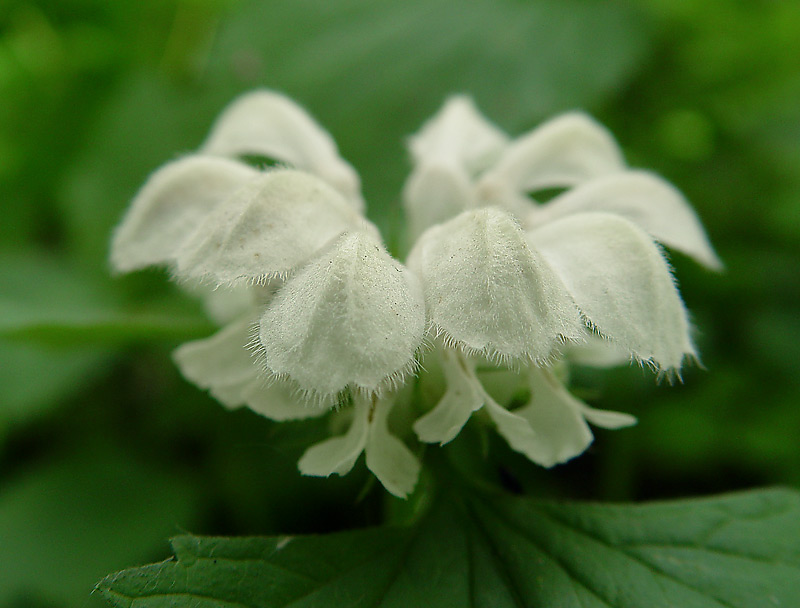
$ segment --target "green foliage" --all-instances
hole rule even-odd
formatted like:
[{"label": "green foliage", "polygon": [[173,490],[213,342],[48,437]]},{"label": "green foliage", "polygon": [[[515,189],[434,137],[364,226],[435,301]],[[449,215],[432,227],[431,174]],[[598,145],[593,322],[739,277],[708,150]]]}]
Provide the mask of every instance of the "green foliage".
[{"label": "green foliage", "polygon": [[177,559],[112,574],[97,585],[100,594],[118,608],[169,606],[309,607],[426,606],[432,608],[448,606],[537,606],[643,608],[678,606],[686,608],[788,606],[800,603],[800,552],[795,541],[800,533],[800,494],[777,490],[737,494],[711,499],[634,505],[609,505],[544,502],[476,492],[445,494],[412,526],[370,529],[320,536],[241,538],[235,539],[180,536],[171,541]]},{"label": "green foliage", "polygon": [[77,608],[86,606],[86,597],[91,585],[115,563],[119,567],[159,556],[164,537],[194,522],[192,488],[183,480],[122,456],[111,447],[95,443],[60,461],[33,467],[4,486],[0,498],[0,577],[0,604],[4,606],[33,602]]},{"label": "green foliage", "polygon": [[[664,582],[659,592],[692,594],[672,603],[681,606],[760,606],[774,597],[798,605],[797,589],[784,586],[797,574],[797,495],[779,491],[688,502],[624,507],[552,503],[454,490],[439,496],[420,517],[414,503],[384,509],[380,489],[364,484],[363,469],[344,479],[301,479],[294,465],[304,446],[325,436],[326,420],[277,426],[248,412],[228,412],[179,378],[167,354],[179,342],[212,332],[200,308],[155,270],[122,279],[108,277],[107,248],[111,232],[137,188],[160,163],[197,148],[219,108],[244,91],[261,85],[281,90],[307,107],[329,129],[364,181],[369,213],[401,253],[399,193],[408,168],[402,141],[453,92],[470,92],[489,117],[518,134],[554,112],[581,107],[612,128],[633,166],[653,167],[684,191],[697,209],[728,269],[712,276],[675,255],[676,274],[695,322],[705,370],[687,370],[682,386],[660,386],[636,370],[580,371],[574,377],[594,406],[636,413],[641,424],[612,438],[600,433],[590,454],[550,472],[530,466],[497,442],[453,445],[462,472],[493,480],[528,495],[626,500],[706,493],[767,484],[800,484],[798,346],[800,238],[800,105],[800,4],[647,0],[613,3],[549,0],[469,0],[238,2],[231,0],[9,0],[0,4],[0,518],[0,605],[82,606],[94,580],[115,569],[164,557],[162,539],[186,526],[203,535],[332,531],[413,518],[409,528],[373,528],[331,536],[238,540],[179,537],[176,560],[106,579],[103,593],[139,594],[145,579],[166,587],[170,578],[192,592],[218,583],[236,597],[237,585],[216,576],[223,566],[241,578],[241,588],[266,593],[253,573],[288,563],[294,572],[276,590],[337,589],[370,605],[369,593],[388,589],[384,604],[455,605],[471,589],[473,605],[521,605],[579,581],[587,585],[544,605],[659,605],[633,601],[645,580]],[[213,549],[256,554],[252,573],[235,560],[216,565],[200,556]],[[168,596],[160,599],[202,606],[208,599]],[[618,568],[639,578],[609,582]],[[155,569],[166,579],[139,578]],[[101,436],[109,443],[86,450]]]}]

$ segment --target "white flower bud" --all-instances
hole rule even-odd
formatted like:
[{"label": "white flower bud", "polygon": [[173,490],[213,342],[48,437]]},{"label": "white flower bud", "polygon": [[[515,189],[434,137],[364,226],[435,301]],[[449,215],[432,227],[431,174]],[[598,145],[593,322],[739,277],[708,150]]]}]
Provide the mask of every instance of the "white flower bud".
[{"label": "white flower bud", "polygon": [[443,160],[463,166],[466,172],[474,175],[491,165],[499,156],[507,144],[509,138],[480,114],[471,98],[464,96],[453,96],[447,100],[441,109],[425,123],[420,132],[410,138],[409,147],[416,164],[423,164]]}]

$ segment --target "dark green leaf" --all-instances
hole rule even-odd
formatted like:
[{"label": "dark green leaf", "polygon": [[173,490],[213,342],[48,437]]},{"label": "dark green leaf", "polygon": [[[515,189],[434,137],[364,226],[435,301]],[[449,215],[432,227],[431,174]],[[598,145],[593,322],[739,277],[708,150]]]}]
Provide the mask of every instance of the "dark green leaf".
[{"label": "dark green leaf", "polygon": [[177,559],[113,574],[99,583],[98,592],[115,606],[144,608],[170,606],[280,607],[454,606],[616,608],[740,608],[800,605],[800,495],[789,490],[765,490],[706,499],[635,505],[610,505],[545,502],[487,494],[444,494],[414,526],[372,529],[321,536],[226,539],[181,536],[172,541]]},{"label": "dark green leaf", "polygon": [[85,382],[94,376],[108,358],[107,352],[94,346],[68,349],[0,340],[0,441],[11,424],[31,419],[59,405],[64,398],[78,392]]},{"label": "dark green leaf", "polygon": [[122,458],[114,449],[95,447],[60,462],[20,472],[19,479],[6,481],[0,495],[0,606],[29,605],[40,602],[44,605],[85,608],[92,585],[104,572],[135,561],[156,559],[163,553],[163,537],[194,523],[192,490],[185,480]]}]

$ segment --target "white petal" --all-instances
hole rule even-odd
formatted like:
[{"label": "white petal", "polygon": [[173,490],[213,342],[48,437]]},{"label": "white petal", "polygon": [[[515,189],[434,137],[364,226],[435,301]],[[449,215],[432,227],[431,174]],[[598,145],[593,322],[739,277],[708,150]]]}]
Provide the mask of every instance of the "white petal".
[{"label": "white petal", "polygon": [[346,203],[340,194],[319,179],[307,173],[285,169],[272,171],[251,180],[222,205],[216,208],[197,229],[178,254],[176,275],[180,278],[207,281],[217,285],[259,282],[286,273],[305,261],[330,241],[345,231],[363,225],[365,221]]},{"label": "white petal", "polygon": [[474,412],[483,406],[485,399],[474,375],[474,369],[468,368],[463,356],[444,347],[441,351],[441,362],[447,387],[445,394],[434,408],[416,421],[413,428],[422,442],[446,444],[455,438]]},{"label": "white petal", "polygon": [[415,353],[421,342],[425,323],[423,298],[417,279],[390,256],[372,236],[362,232],[353,232],[344,235],[310,262],[286,283],[268,306],[260,321],[260,339],[267,367],[276,375],[290,377],[304,391],[322,397],[335,395],[349,386],[368,392],[379,391],[399,380],[415,366]]},{"label": "white petal", "polygon": [[606,410],[595,409],[583,404],[581,408],[581,413],[588,422],[595,426],[610,429],[617,429],[632,426],[637,423],[637,419],[633,416],[625,413]]},{"label": "white petal", "polygon": [[557,197],[544,206],[533,210],[527,218],[526,224],[531,227],[538,226],[558,218],[580,212],[597,211],[608,212],[620,215],[636,224],[665,245],[688,255],[709,268],[720,269],[722,265],[710,243],[697,216],[680,192],[667,182],[656,175],[640,171],[628,171],[623,173],[602,177],[581,185]]},{"label": "white petal", "polygon": [[268,383],[260,376],[257,381],[253,382],[243,390],[243,397],[247,406],[255,412],[275,421],[297,420],[321,416],[330,410],[328,406],[309,402],[292,387],[289,383],[278,380],[273,380]]},{"label": "white petal", "polygon": [[420,165],[412,172],[404,187],[403,194],[404,205],[409,224],[409,236],[414,240],[429,227],[447,220],[476,205],[469,176],[463,168],[449,162],[428,162]]},{"label": "white petal", "polygon": [[514,140],[491,170],[485,173],[478,185],[482,197],[490,201],[506,186],[517,192],[528,192],[543,188],[572,186],[592,178],[624,170],[624,161],[621,152],[612,135],[601,125],[586,115],[578,112],[563,115],[550,120],[529,133]]},{"label": "white petal", "polygon": [[195,155],[167,164],[152,174],[133,200],[123,220],[114,233],[111,251],[111,263],[116,270],[126,272],[152,265],[174,262],[175,254],[182,244],[213,209],[258,172],[244,164],[225,159]]},{"label": "white petal", "polygon": [[201,149],[205,154],[235,157],[250,155],[265,156],[316,174],[339,191],[360,211],[363,207],[358,176],[351,166],[340,157],[334,140],[305,110],[287,97],[272,91],[260,90],[243,95],[232,102],[217,119]]},{"label": "white petal", "polygon": [[583,331],[576,308],[564,287],[551,269],[526,243],[524,233],[509,215],[494,207],[466,212],[443,224],[435,226],[422,235],[409,258],[409,266],[421,277],[430,320],[446,340],[468,351],[499,359],[520,358],[547,359],[564,340],[580,337]]},{"label": "white petal", "polygon": [[649,236],[630,222],[616,215],[600,213],[585,213],[570,216],[548,224],[529,233],[530,242],[535,243],[561,277],[584,315],[597,330],[631,352],[638,360],[648,362],[663,370],[679,369],[685,355],[694,355],[686,312],[665,260]]},{"label": "white petal", "polygon": [[255,286],[243,284],[232,287],[221,287],[211,286],[205,283],[185,281],[179,284],[187,293],[202,300],[206,314],[217,324],[224,325],[238,318],[249,310],[259,301],[258,292],[260,286]]},{"label": "white petal", "polygon": [[183,376],[201,388],[208,390],[218,400],[229,408],[241,407],[245,402],[244,392],[254,381],[258,381],[260,369],[248,347],[252,340],[253,328],[257,320],[256,316],[245,316],[222,329],[211,337],[186,343],[177,348],[172,355]]},{"label": "white petal", "polygon": [[310,476],[329,476],[334,473],[344,475],[350,471],[367,444],[369,425],[368,421],[370,414],[370,398],[355,396],[354,401],[352,422],[347,432],[342,436],[329,439],[314,445],[305,451],[298,463],[298,468],[302,474]]},{"label": "white petal", "polygon": [[490,399],[486,401],[486,410],[496,425],[498,433],[503,436],[514,450],[524,454],[533,461],[539,462],[535,457],[536,449],[539,444],[538,432],[533,429],[529,421],[516,413],[511,412],[494,401]]},{"label": "white petal", "polygon": [[593,436],[583,417],[582,410],[586,406],[574,397],[546,370],[531,369],[531,397],[529,403],[515,411],[517,415],[525,419],[536,433],[535,438],[527,443],[521,451],[531,460],[545,467],[550,467],[567,461],[583,452],[592,442]]},{"label": "white petal", "polygon": [[608,339],[591,332],[587,329],[585,342],[581,344],[570,345],[565,348],[565,354],[570,363],[586,366],[604,368],[614,367],[631,363],[631,356],[629,352]]},{"label": "white petal", "polygon": [[404,498],[413,491],[419,476],[420,462],[403,442],[390,433],[388,425],[388,416],[393,404],[391,400],[374,398],[372,416],[369,426],[368,440],[365,447],[366,461],[367,466],[389,492],[398,497]]},{"label": "white petal", "polygon": [[466,96],[453,96],[447,100],[441,109],[410,139],[409,144],[415,163],[424,164],[428,162],[442,160],[451,162],[474,174],[488,167],[500,154],[508,140],[506,135],[483,117],[477,109],[472,99]]}]

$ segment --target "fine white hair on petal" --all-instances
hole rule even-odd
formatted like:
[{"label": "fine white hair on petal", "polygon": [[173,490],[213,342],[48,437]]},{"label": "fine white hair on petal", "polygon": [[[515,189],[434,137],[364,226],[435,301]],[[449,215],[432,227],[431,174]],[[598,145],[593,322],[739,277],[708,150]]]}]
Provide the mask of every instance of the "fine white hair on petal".
[{"label": "fine white hair on petal", "polygon": [[637,360],[647,363],[664,372],[673,373],[679,369],[685,356],[693,357],[695,353],[690,336],[687,314],[666,261],[650,236],[629,221],[619,216],[605,213],[581,213],[560,219],[528,233],[530,242],[536,245],[558,273],[589,324],[599,332],[630,352]]},{"label": "fine white hair on petal", "polygon": [[257,171],[242,163],[222,158],[193,155],[167,164],[152,174],[136,195],[122,221],[115,231],[111,249],[111,264],[117,271],[128,272],[152,265],[174,263],[176,253],[184,242],[211,211],[249,180],[258,175]]},{"label": "fine white hair on petal", "polygon": [[435,161],[421,164],[412,173],[404,186],[402,197],[409,225],[408,231],[411,239],[415,239],[429,227],[447,220],[476,205],[471,181],[469,176],[463,168],[452,163]]},{"label": "fine white hair on petal", "polygon": [[253,411],[265,417],[276,421],[297,420],[318,417],[331,410],[328,404],[311,403],[300,394],[291,383],[281,381],[277,379],[266,380],[260,373],[257,380],[245,387],[242,394],[246,405]]},{"label": "fine white hair on petal", "polygon": [[567,346],[564,352],[566,359],[571,363],[588,367],[609,368],[631,363],[631,353],[606,337],[593,332],[587,327],[585,343]]},{"label": "fine white hair on petal", "polygon": [[493,167],[484,173],[477,185],[480,197],[490,202],[496,195],[496,191],[508,187],[518,192],[528,192],[544,188],[572,186],[592,178],[621,171],[626,167],[618,145],[608,130],[588,116],[579,112],[571,112],[555,118],[513,141]]},{"label": "fine white hair on petal", "polygon": [[367,442],[365,446],[366,464],[369,469],[390,493],[400,498],[406,498],[413,490],[418,480],[420,469],[420,464],[417,458],[402,441],[390,433],[388,421],[388,417],[394,402],[395,395],[389,395],[383,398],[373,395]]},{"label": "fine white hair on petal", "polygon": [[438,112],[424,124],[420,131],[409,139],[409,146],[414,162],[423,165],[431,161],[448,160],[463,168],[469,174],[475,174],[485,169],[495,161],[507,144],[508,138],[504,133],[481,115],[470,96],[457,95],[449,98]]},{"label": "fine white hair on petal", "polygon": [[432,227],[421,236],[409,257],[409,266],[422,280],[430,324],[448,346],[456,345],[467,352],[506,362],[516,359],[542,361],[549,359],[566,340],[580,340],[583,334],[583,326],[577,309],[562,283],[540,255],[525,242],[525,235],[511,216],[501,210],[489,207],[465,212],[448,222]]},{"label": "fine white hair on petal", "polygon": [[253,329],[257,323],[258,315],[253,312],[227,325],[211,337],[182,344],[173,354],[173,358],[184,376],[201,388],[208,390],[213,397],[231,410],[245,405],[255,412],[276,421],[303,419],[319,416],[330,410],[330,407],[310,403],[287,383],[265,378],[261,367],[251,349]]},{"label": "fine white hair on petal", "polygon": [[369,433],[369,422],[372,411],[371,397],[354,395],[354,402],[352,410],[353,418],[348,430],[344,435],[328,439],[313,445],[306,450],[298,462],[298,468],[303,475],[327,477],[333,474],[344,475],[350,471],[366,446]]},{"label": "fine white hair on petal", "polygon": [[367,394],[389,389],[416,366],[416,353],[421,344],[425,326],[424,302],[417,278],[390,256],[373,236],[362,230],[344,234],[310,261],[285,283],[268,305],[260,321],[260,341],[266,367],[271,374],[292,379],[302,391],[312,396],[324,398],[336,395],[348,387]]},{"label": "fine white hair on petal", "polygon": [[284,95],[268,90],[257,90],[238,97],[218,117],[201,149],[206,154],[234,157],[249,155],[265,156],[316,174],[342,193],[359,212],[364,210],[360,191],[360,182],[357,174],[349,164],[341,158],[333,138],[299,105]]},{"label": "fine white hair on petal", "polygon": [[665,180],[654,174],[643,171],[627,171],[598,178],[577,186],[540,207],[534,207],[525,220],[526,227],[532,228],[575,213],[597,211],[614,213],[631,221],[650,234],[656,240],[691,257],[708,268],[720,270],[723,265],[714,251],[696,214],[681,193]]},{"label": "fine white hair on petal", "polygon": [[233,408],[241,407],[246,401],[244,393],[253,382],[259,380],[260,369],[248,347],[253,326],[257,323],[258,313],[254,310],[251,314],[245,315],[238,320],[231,323],[210,337],[185,343],[174,351],[173,358],[184,377],[200,387],[207,390],[226,407]]},{"label": "fine white hair on petal", "polygon": [[284,275],[305,261],[334,238],[348,230],[365,225],[366,221],[346,203],[340,194],[320,179],[308,173],[289,169],[277,169],[252,179],[230,197],[225,204],[214,209],[186,242],[177,255],[176,277],[183,280],[200,280],[216,285],[233,285],[237,283],[261,283],[276,276]]}]

